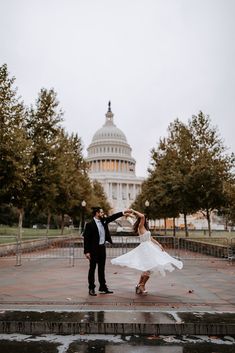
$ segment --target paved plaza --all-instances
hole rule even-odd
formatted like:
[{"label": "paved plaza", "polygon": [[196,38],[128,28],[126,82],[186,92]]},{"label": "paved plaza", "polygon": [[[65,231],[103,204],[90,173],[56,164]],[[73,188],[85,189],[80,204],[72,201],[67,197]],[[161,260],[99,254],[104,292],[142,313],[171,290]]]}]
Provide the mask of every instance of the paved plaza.
[{"label": "paved plaza", "polygon": [[127,268],[117,267],[110,264],[110,259],[107,259],[106,272],[106,278],[109,288],[113,290],[114,294],[99,294],[95,297],[88,296],[87,281],[88,262],[85,258],[76,260],[73,268],[66,259],[47,259],[34,257],[36,258],[23,261],[21,266],[15,266],[14,261],[1,258],[0,263],[1,278],[0,287],[0,309],[34,309],[38,308],[43,310],[72,309],[79,309],[105,310],[109,309],[154,310],[200,311],[235,312],[235,283],[234,278],[235,266],[226,261],[209,258],[205,261],[191,260],[184,261],[184,268],[167,274],[166,277],[152,276],[147,284],[149,294],[145,296],[136,295],[134,289],[139,276],[138,272]]}]

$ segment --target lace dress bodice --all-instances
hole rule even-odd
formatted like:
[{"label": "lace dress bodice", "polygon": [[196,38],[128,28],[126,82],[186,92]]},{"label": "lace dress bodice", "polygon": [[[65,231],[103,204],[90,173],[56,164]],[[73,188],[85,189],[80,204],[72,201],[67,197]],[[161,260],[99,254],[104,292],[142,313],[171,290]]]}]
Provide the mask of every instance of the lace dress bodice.
[{"label": "lace dress bodice", "polygon": [[140,243],[147,241],[150,241],[151,239],[151,235],[150,231],[146,231],[144,234],[140,234],[139,236],[140,240]]}]

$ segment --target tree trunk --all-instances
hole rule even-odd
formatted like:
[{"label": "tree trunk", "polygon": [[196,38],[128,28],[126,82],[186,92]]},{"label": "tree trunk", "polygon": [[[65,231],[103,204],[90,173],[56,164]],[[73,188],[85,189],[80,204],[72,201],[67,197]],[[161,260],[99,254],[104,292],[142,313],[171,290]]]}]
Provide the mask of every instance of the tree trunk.
[{"label": "tree trunk", "polygon": [[47,222],[46,236],[48,236],[50,227],[51,214],[50,210],[48,210],[47,221]]},{"label": "tree trunk", "polygon": [[175,217],[173,217],[173,236],[175,237],[176,236],[176,232],[175,221]]},{"label": "tree trunk", "polygon": [[164,231],[165,237],[167,235],[167,231],[166,222],[166,218],[164,218]]},{"label": "tree trunk", "polygon": [[59,218],[57,214],[54,218],[55,220],[57,230],[58,229],[60,229]]},{"label": "tree trunk", "polygon": [[229,217],[225,216],[225,225],[224,225],[226,232],[228,229],[228,218]]},{"label": "tree trunk", "polygon": [[24,212],[23,208],[19,208],[21,209],[18,209],[19,214],[18,227],[18,241],[20,241],[21,243],[22,239],[22,232],[23,216]]},{"label": "tree trunk", "polygon": [[184,213],[184,220],[185,232],[185,236],[188,237],[189,236],[187,222],[187,215],[188,214]]},{"label": "tree trunk", "polygon": [[64,228],[64,214],[62,214],[61,217],[61,233],[63,236]]},{"label": "tree trunk", "polygon": [[17,242],[16,259],[16,266],[20,266],[21,264],[21,259],[22,247],[21,249],[22,243],[22,227],[23,221],[24,209],[22,208],[18,208],[19,217],[18,222],[18,227]]},{"label": "tree trunk", "polygon": [[208,231],[210,237],[211,235],[211,225],[210,212],[208,208],[206,211],[206,216],[208,223]]}]

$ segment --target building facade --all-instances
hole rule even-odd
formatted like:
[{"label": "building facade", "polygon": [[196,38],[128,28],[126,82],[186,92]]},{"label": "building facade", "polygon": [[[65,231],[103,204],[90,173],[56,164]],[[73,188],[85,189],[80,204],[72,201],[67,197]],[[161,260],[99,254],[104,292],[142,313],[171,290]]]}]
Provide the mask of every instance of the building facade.
[{"label": "building facade", "polygon": [[128,143],[125,135],[114,123],[113,119],[114,115],[111,110],[111,104],[109,101],[108,110],[105,116],[105,123],[94,135],[90,144],[87,149],[88,154],[87,159],[89,166],[89,175],[91,179],[99,181],[102,185],[112,208],[112,213],[129,207],[141,190],[141,185],[144,179],[143,177],[137,177],[135,173],[135,168],[136,162],[131,153],[132,149]]}]

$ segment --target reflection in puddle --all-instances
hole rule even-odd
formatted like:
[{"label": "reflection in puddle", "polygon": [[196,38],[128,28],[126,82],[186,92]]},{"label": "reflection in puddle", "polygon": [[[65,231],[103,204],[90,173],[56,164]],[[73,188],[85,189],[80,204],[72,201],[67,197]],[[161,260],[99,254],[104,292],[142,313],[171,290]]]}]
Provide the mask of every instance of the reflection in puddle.
[{"label": "reflection in puddle", "polygon": [[231,337],[227,336],[223,337],[193,336],[143,336],[97,335],[69,335],[65,336],[53,335],[31,336],[11,334],[0,335],[0,352],[9,353],[97,353],[234,353],[235,349],[235,340]]}]

